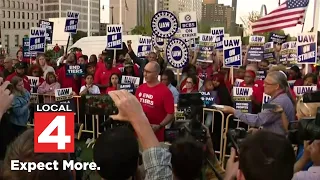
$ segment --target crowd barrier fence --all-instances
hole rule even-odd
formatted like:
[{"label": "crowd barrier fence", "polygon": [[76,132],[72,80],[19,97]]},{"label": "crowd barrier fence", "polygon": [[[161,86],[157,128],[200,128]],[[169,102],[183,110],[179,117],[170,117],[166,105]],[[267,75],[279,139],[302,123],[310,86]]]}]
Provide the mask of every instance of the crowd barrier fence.
[{"label": "crowd barrier fence", "polygon": [[[97,137],[101,134],[99,125],[107,118],[105,116],[93,115],[87,115],[83,112],[80,113],[81,109],[80,100],[81,96],[72,96],[75,103],[75,116],[76,120],[75,121],[79,124],[83,124],[82,133],[88,133],[92,135],[93,143]],[[214,130],[215,119],[215,115],[220,114],[221,116],[221,124],[220,145],[219,144],[220,149],[215,149],[216,154],[219,154],[219,162],[222,167],[225,167],[225,160],[229,155],[226,154],[227,150],[227,138],[228,140],[227,134],[229,127],[229,123],[231,120],[232,115],[230,114],[226,117],[222,111],[214,109],[208,108],[203,108],[203,118],[202,120],[204,124],[205,119],[205,115],[207,112],[212,113],[213,120],[212,118],[211,128],[209,128],[209,131],[213,132]],[[54,95],[50,94],[39,94],[33,93],[31,96],[31,102],[36,103],[56,103]],[[175,120],[178,121],[176,118],[177,109],[177,105],[175,105]],[[237,123],[238,128],[240,123],[237,119],[232,119]],[[30,127],[34,126],[32,122],[28,123]],[[88,118],[91,118],[91,123],[90,121]],[[91,124],[91,128],[90,129],[89,124]],[[165,127],[168,128],[169,126]]]}]

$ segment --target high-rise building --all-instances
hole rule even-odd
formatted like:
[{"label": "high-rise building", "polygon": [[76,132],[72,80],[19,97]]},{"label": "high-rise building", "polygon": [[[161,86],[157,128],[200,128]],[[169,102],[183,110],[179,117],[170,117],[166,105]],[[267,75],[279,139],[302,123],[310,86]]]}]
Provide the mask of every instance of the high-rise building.
[{"label": "high-rise building", "polygon": [[176,14],[178,16],[180,12],[186,12],[195,11],[197,14],[197,19],[200,20],[202,15],[201,10],[202,12],[202,0],[162,0],[162,6],[161,4],[163,10],[167,10],[172,12]]},{"label": "high-rise building", "polygon": [[234,8],[229,6],[226,6],[222,4],[213,3],[213,1],[208,3],[204,3],[207,1],[204,1],[202,5],[202,22],[205,23],[212,25],[217,24],[215,25],[224,26],[227,30],[230,29],[231,29],[231,27],[233,19],[234,12]]},{"label": "high-rise building", "polygon": [[[43,7],[42,11],[44,15],[44,19],[55,18],[65,18],[66,16],[67,11],[71,10],[80,12],[80,17],[78,25],[78,30],[80,31],[87,32],[88,28],[88,0],[38,0],[36,1],[40,2]],[[90,0],[90,17],[91,33],[99,33],[100,14],[100,10],[99,3],[100,5],[100,0]]]},{"label": "high-rise building", "polygon": [[29,31],[30,27],[37,27],[39,21],[42,17],[42,11],[41,6],[39,0],[23,0],[25,1],[17,0],[0,0],[0,17],[1,44],[11,56],[15,55],[17,51],[22,44],[22,37],[29,35]]}]

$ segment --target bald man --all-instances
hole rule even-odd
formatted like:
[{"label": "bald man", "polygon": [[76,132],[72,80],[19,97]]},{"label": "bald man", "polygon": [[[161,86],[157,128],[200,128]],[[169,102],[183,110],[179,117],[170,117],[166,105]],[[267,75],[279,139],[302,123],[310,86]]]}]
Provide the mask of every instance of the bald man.
[{"label": "bald man", "polygon": [[143,75],[145,79],[146,83],[139,86],[136,91],[136,96],[141,104],[146,115],[159,141],[162,142],[164,141],[164,129],[166,125],[170,123],[173,119],[174,115],[174,100],[173,95],[167,86],[162,83],[158,80],[158,76],[160,73],[161,69],[158,63],[154,61],[150,61],[144,68]]}]

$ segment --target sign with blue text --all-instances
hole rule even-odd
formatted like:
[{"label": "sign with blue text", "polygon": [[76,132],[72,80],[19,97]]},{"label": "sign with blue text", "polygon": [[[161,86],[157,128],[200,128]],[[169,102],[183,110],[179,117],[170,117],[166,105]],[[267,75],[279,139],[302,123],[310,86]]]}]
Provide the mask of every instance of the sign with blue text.
[{"label": "sign with blue text", "polygon": [[253,91],[251,87],[233,87],[233,92],[234,108],[238,110],[239,110],[244,113],[251,113],[252,111],[252,103],[251,98]]},{"label": "sign with blue text", "polygon": [[157,37],[154,33],[153,33],[151,37],[152,41],[153,48],[154,47],[158,47],[160,51],[163,51],[165,49],[167,42],[164,38]]},{"label": "sign with blue text", "polygon": [[166,50],[166,56],[169,63],[172,67],[177,68],[182,68],[186,65],[187,65],[189,61],[188,54],[188,47],[184,41],[180,39],[175,39],[174,37],[168,44]]},{"label": "sign with blue text", "polygon": [[296,41],[292,41],[288,42],[289,48],[288,46],[287,65],[288,66],[297,64],[297,45]]},{"label": "sign with blue text", "polygon": [[115,50],[124,48],[122,46],[123,30],[123,26],[118,24],[113,24],[115,25],[107,25],[107,50]]},{"label": "sign with blue text", "polygon": [[169,11],[158,11],[153,17],[151,21],[151,25],[152,31],[157,37],[165,38],[169,38],[173,36],[174,36],[178,29],[178,20],[174,14],[175,13],[173,13]]},{"label": "sign with blue text", "polygon": [[214,50],[215,44],[214,40],[215,38],[212,34],[206,33],[200,34],[198,34],[199,38],[199,52],[197,57],[197,61],[200,62],[212,63],[212,54]]},{"label": "sign with blue text", "polygon": [[223,48],[223,42],[225,34],[224,33],[224,27],[219,27],[217,28],[211,28],[211,33],[214,37],[215,43],[215,49],[220,50],[224,49]]},{"label": "sign with blue text", "polygon": [[317,86],[295,86],[294,85],[293,90],[297,96],[303,96],[303,94],[310,92],[318,91],[317,90]]},{"label": "sign with blue text", "polygon": [[151,37],[145,36],[141,36],[140,38],[139,36],[138,48],[137,53],[137,57],[143,58],[147,57],[148,53],[152,51],[152,42]]},{"label": "sign with blue text", "polygon": [[250,36],[249,39],[249,46],[250,46],[247,53],[247,60],[253,62],[259,62],[264,59],[264,51],[265,37],[263,36]]},{"label": "sign with blue text", "polygon": [[184,38],[197,38],[197,31],[198,33],[197,26],[197,17],[196,12],[180,12],[179,15],[180,27],[183,39]]},{"label": "sign with blue text", "polygon": [[315,64],[317,60],[317,34],[312,32],[307,32],[309,33],[302,33],[298,34],[297,39],[297,63],[300,64]]},{"label": "sign with blue text", "polygon": [[80,76],[85,75],[85,65],[67,65],[66,68],[66,75],[69,76],[74,76],[72,75]]},{"label": "sign with blue text", "polygon": [[277,63],[276,62],[274,47],[274,43],[272,42],[268,42],[264,44],[264,52],[263,59],[268,61],[271,64]]},{"label": "sign with blue text", "polygon": [[279,59],[280,63],[285,64],[287,63],[288,54],[289,54],[288,50],[289,48],[289,44],[288,42],[284,42],[281,46],[280,55]]},{"label": "sign with blue text", "polygon": [[223,45],[224,43],[223,49],[224,61],[224,67],[242,66],[242,49],[241,51],[242,44],[240,35],[235,37],[232,37],[224,38]]},{"label": "sign with blue text", "polygon": [[46,38],[46,29],[44,28],[35,27],[31,27],[30,29],[29,42],[29,52],[32,53],[43,53],[45,52]]},{"label": "sign with blue text", "polygon": [[45,28],[46,30],[46,44],[52,44],[53,33],[54,23],[55,22],[51,22],[46,20],[40,20],[39,23],[39,27],[41,28]]},{"label": "sign with blue text", "polygon": [[[265,104],[269,103],[269,102],[271,98],[271,96],[264,93],[263,94],[262,105]],[[261,108],[261,111],[264,110],[263,105]]]},{"label": "sign with blue text", "polygon": [[201,98],[204,103],[205,107],[211,107],[215,102],[215,100],[213,92],[201,92],[201,96],[202,94]]},{"label": "sign with blue text", "polygon": [[133,84],[120,84],[119,89],[122,90],[126,90],[130,93],[134,94],[135,90],[135,88]]},{"label": "sign with blue text", "polygon": [[66,18],[65,28],[65,32],[73,34],[76,34],[77,32],[78,24],[80,16],[79,14],[80,14],[79,12],[75,11],[67,11]]},{"label": "sign with blue text", "polygon": [[26,58],[35,57],[37,56],[37,52],[30,53],[29,50],[29,38],[23,38],[23,57]]}]

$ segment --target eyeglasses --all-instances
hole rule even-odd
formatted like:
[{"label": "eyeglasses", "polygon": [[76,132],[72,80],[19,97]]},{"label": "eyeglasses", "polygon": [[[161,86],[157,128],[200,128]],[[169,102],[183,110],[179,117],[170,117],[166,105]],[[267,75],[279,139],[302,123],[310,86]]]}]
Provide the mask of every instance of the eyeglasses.
[{"label": "eyeglasses", "polygon": [[190,84],[194,83],[190,81],[186,81],[186,83]]}]

